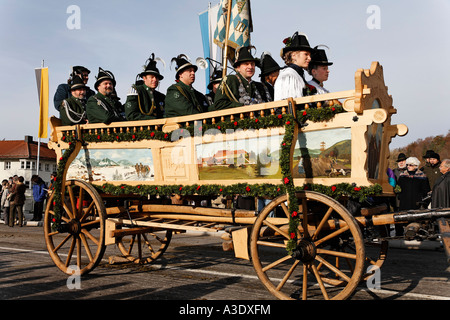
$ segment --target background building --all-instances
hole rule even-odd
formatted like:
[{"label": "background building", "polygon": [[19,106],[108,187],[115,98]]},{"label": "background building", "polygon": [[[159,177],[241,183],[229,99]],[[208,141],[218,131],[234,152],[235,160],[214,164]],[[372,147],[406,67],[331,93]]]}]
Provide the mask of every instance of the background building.
[{"label": "background building", "polygon": [[40,146],[39,163],[38,162],[38,142],[34,141],[32,136],[25,136],[25,140],[0,141],[0,182],[15,175],[23,176],[25,181],[24,182],[28,187],[26,195],[27,199],[24,209],[26,212],[32,210],[33,202],[31,176],[37,173],[44,181],[48,185],[50,181],[50,176],[52,172],[56,172],[57,166],[56,157],[56,153],[48,148],[47,144],[41,142]]}]

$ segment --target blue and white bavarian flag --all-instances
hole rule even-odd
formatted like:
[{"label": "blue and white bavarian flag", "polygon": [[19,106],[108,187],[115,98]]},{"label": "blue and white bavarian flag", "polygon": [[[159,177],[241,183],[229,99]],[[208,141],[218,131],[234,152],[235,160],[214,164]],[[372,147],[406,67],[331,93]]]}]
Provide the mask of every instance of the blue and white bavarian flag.
[{"label": "blue and white bavarian flag", "polygon": [[227,20],[228,8],[228,4],[230,1],[232,6],[229,31],[228,46],[235,49],[239,47],[250,45],[250,34],[253,30],[250,5],[250,0],[222,0],[219,9],[217,26],[214,35],[214,42],[221,47],[224,48],[225,44]]}]

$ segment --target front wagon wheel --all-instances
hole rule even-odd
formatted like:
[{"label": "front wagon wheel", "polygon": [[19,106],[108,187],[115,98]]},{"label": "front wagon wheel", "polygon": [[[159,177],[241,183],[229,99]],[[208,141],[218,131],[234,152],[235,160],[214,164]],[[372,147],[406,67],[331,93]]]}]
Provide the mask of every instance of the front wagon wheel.
[{"label": "front wagon wheel", "polygon": [[47,204],[44,221],[44,234],[47,248],[51,258],[57,267],[65,273],[71,275],[75,272],[81,275],[87,274],[95,268],[102,259],[105,249],[105,224],[106,210],[102,200],[97,191],[89,184],[83,181],[77,180],[67,180],[65,186],[65,195],[62,197],[63,205],[61,225],[57,230],[52,230],[52,223],[55,216],[54,192],[49,198]]},{"label": "front wagon wheel", "polygon": [[[286,247],[290,239],[289,230],[289,214],[286,195],[276,198],[263,209],[256,220],[252,230],[250,241],[251,258],[256,272],[265,287],[276,297],[280,299],[335,299],[340,300],[348,298],[356,288],[363,274],[365,258],[365,252],[363,239],[361,231],[356,221],[351,215],[340,203],[329,197],[319,193],[310,191],[296,192],[299,204],[299,213],[301,220],[297,232],[297,246],[292,255],[287,252]],[[350,253],[343,250],[347,243],[352,243],[357,250]],[[308,230],[303,230],[306,225]]]}]

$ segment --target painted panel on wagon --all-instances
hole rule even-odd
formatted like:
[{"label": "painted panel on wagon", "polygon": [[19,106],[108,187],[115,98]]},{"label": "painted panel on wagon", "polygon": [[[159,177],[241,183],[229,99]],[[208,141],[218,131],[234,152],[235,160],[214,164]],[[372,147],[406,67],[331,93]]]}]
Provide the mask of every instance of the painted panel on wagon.
[{"label": "painted panel on wagon", "polygon": [[[265,131],[261,130],[258,135],[236,140],[223,140],[220,136],[218,141],[199,144],[195,146],[196,157],[200,180],[237,180],[260,179],[282,179],[280,164],[281,144],[283,137],[279,133],[268,135]],[[241,136],[246,136],[244,132]]]},{"label": "painted panel on wagon", "polygon": [[67,175],[67,179],[81,179],[87,181],[154,181],[154,166],[152,153],[150,149],[82,149],[78,155],[70,165]]},{"label": "painted panel on wagon", "polygon": [[299,132],[298,139],[293,158],[293,178],[332,177],[338,177],[343,178],[351,176],[351,128],[339,128],[333,129],[305,132]]}]

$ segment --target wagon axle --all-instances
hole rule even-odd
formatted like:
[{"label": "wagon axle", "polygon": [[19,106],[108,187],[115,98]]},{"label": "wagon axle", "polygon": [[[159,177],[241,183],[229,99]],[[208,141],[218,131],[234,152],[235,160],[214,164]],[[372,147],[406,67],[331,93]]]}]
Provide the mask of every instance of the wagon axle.
[{"label": "wagon axle", "polygon": [[316,252],[316,247],[312,241],[306,239],[302,239],[297,245],[297,247],[293,252],[292,257],[297,260],[299,260],[304,263],[312,262],[315,259],[317,251]]}]

